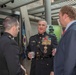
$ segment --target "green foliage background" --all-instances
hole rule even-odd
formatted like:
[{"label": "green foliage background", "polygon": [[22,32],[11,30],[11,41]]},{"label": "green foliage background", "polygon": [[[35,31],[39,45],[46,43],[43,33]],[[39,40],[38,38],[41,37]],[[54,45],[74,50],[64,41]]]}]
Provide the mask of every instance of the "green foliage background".
[{"label": "green foliage background", "polygon": [[51,34],[56,35],[57,39],[58,43],[61,37],[61,33],[62,29],[61,26],[57,25],[48,25],[47,29],[46,30],[47,33]]}]

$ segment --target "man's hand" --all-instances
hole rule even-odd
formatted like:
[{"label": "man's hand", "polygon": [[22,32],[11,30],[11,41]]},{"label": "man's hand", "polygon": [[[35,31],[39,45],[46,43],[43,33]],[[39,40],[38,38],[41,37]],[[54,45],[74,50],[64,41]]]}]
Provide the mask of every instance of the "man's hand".
[{"label": "man's hand", "polygon": [[26,75],[26,70],[21,64],[21,67],[25,72]]},{"label": "man's hand", "polygon": [[29,59],[31,59],[35,57],[35,53],[33,52],[29,52],[28,55]]},{"label": "man's hand", "polygon": [[54,75],[54,74],[53,70],[50,74],[50,75]]}]

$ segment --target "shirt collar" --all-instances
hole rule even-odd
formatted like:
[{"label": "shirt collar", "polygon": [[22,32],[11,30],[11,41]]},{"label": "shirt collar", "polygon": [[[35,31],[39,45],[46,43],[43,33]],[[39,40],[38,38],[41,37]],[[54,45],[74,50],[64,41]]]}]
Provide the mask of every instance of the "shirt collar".
[{"label": "shirt collar", "polygon": [[42,35],[41,36],[46,34],[46,32],[42,33],[44,34],[39,34],[38,32],[38,35]]},{"label": "shirt collar", "polygon": [[4,35],[8,36],[9,38],[14,39],[14,38],[10,33],[4,32]]},{"label": "shirt collar", "polygon": [[75,21],[76,23],[76,20],[71,21],[67,26],[66,25],[65,32]]}]

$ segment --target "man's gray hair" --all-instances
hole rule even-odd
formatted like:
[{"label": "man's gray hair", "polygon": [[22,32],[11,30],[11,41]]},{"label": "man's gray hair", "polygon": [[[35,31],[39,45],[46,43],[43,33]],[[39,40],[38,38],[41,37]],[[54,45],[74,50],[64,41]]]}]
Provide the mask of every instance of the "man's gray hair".
[{"label": "man's gray hair", "polygon": [[46,24],[47,26],[47,22],[44,20],[42,19],[37,22],[44,21]]}]

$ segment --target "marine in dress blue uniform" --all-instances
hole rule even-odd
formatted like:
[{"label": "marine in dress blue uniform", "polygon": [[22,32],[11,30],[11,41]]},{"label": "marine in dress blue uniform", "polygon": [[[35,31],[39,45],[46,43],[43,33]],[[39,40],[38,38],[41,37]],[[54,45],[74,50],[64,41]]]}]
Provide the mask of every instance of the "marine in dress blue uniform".
[{"label": "marine in dress blue uniform", "polygon": [[14,39],[14,37],[16,37],[19,31],[18,27],[19,29],[19,24],[16,18],[12,17],[6,17],[4,21],[3,20],[3,25],[5,29],[4,33],[0,38],[0,75],[25,75],[25,72],[21,67],[19,59],[19,48],[17,43]]},{"label": "marine in dress blue uniform", "polygon": [[30,36],[29,44],[27,48],[27,54],[32,51],[36,52],[35,53],[35,57],[32,59],[31,64],[31,68],[30,75],[50,75],[50,72],[53,71],[53,62],[52,49],[56,48],[57,46],[57,40],[55,36],[54,35],[50,35],[45,32],[43,33],[45,34],[37,34],[31,37]]}]

